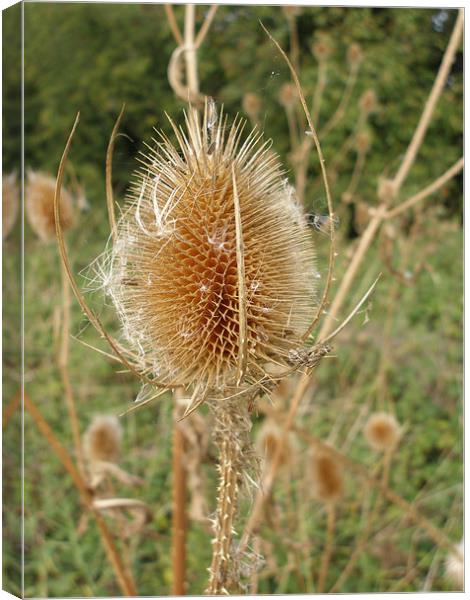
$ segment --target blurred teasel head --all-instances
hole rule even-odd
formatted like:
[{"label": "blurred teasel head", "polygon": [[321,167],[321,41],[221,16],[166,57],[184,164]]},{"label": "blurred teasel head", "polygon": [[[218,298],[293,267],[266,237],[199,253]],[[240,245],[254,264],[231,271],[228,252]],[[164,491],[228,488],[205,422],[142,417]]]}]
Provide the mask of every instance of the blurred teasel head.
[{"label": "blurred teasel head", "polygon": [[[25,191],[25,200],[26,216],[30,226],[40,239],[44,242],[48,242],[55,239],[56,234],[54,208],[54,198],[56,183],[56,179],[46,173],[38,171],[28,170],[27,175],[27,183]],[[69,230],[74,226],[76,219],[73,198],[70,192],[63,187],[60,195],[61,227],[63,231]]]},{"label": "blurred teasel head", "polygon": [[288,365],[289,351],[298,347],[311,320],[315,301],[314,250],[309,231],[287,184],[278,158],[260,132],[253,130],[242,140],[245,122],[237,118],[230,128],[222,112],[218,117],[214,104],[209,100],[202,115],[191,106],[185,118],[185,127],[177,127],[170,118],[177,145],[162,133],[142,161],[143,165],[137,172],[119,223],[110,261],[108,289],[119,314],[125,335],[141,370],[156,377],[167,387],[178,385],[197,388],[199,397],[206,392],[222,393],[260,380],[269,369],[281,369]]},{"label": "blurred teasel head", "polygon": [[10,233],[14,226],[18,215],[20,203],[20,193],[16,173],[7,174],[2,176],[2,239],[5,239]]}]

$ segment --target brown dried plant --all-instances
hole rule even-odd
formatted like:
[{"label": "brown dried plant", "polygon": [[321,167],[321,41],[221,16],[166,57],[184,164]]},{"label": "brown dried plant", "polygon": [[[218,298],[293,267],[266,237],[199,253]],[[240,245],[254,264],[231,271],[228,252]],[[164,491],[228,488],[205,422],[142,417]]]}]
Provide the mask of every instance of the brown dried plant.
[{"label": "brown dried plant", "polygon": [[[52,176],[42,172],[29,170],[27,176],[27,183],[25,191],[25,202],[26,216],[29,224],[38,237],[44,242],[52,241],[55,236],[54,197],[56,181]],[[64,188],[61,193],[61,226],[64,232],[73,227],[76,219],[72,194]]]},{"label": "brown dried plant", "polygon": [[17,219],[20,203],[20,196],[16,173],[10,173],[10,174],[2,176],[2,239],[6,239],[13,228]]},{"label": "brown dried plant", "polygon": [[394,448],[397,444],[401,435],[401,429],[396,419],[393,415],[385,413],[373,413],[369,418],[364,429],[364,435],[367,441],[372,448],[378,451],[387,451]]}]

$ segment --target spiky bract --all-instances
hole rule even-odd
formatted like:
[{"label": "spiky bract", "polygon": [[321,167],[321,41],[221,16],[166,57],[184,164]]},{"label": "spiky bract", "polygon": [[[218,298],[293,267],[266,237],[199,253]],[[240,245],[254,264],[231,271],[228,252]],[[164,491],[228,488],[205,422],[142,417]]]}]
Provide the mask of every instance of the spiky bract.
[{"label": "spiky bract", "polygon": [[125,210],[118,224],[117,239],[112,252],[109,290],[120,315],[125,334],[143,371],[156,375],[163,384],[196,385],[199,398],[208,390],[225,391],[231,386],[257,381],[264,375],[267,364],[286,367],[290,349],[297,348],[312,316],[314,300],[314,253],[311,238],[302,212],[284,178],[278,158],[255,129],[241,142],[244,122],[238,119],[229,130],[222,115],[218,118],[207,107],[203,119],[192,108],[186,118],[186,129],[176,127],[170,119],[178,144],[177,148],[164,134],[144,159],[131,190]]}]

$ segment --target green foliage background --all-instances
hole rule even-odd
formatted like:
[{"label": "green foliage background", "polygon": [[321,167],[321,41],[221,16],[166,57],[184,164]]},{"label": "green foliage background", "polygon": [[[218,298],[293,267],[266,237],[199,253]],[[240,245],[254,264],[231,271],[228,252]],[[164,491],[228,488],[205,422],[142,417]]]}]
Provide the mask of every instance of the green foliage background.
[{"label": "green foliage background", "polygon": [[[84,286],[90,263],[102,252],[109,232],[105,208],[104,165],[109,136],[123,101],[127,107],[115,151],[114,180],[116,197],[121,202],[144,141],[150,141],[153,127],[168,129],[164,111],[180,121],[184,105],[174,95],[167,81],[168,61],[175,46],[161,5],[25,3],[25,41],[24,72],[25,166],[55,173],[68,132],[78,109],[82,117],[70,157],[92,208],[68,238],[76,272]],[[439,493],[420,504],[422,512],[457,542],[462,534],[461,513],[461,337],[462,293],[461,178],[455,178],[428,201],[447,210],[430,220],[424,238],[410,258],[410,269],[418,263],[430,239],[436,246],[428,259],[432,275],[425,271],[413,286],[400,288],[399,312],[394,319],[392,363],[388,364],[388,402],[408,429],[394,468],[391,485],[410,502],[422,491]],[[454,9],[304,8],[297,20],[301,53],[301,81],[311,97],[318,72],[310,47],[320,32],[326,33],[333,49],[319,126],[336,110],[348,75],[346,52],[352,41],[361,44],[365,57],[346,118],[322,144],[327,162],[331,161],[357,121],[359,96],[367,89],[375,89],[380,105],[367,124],[373,141],[360,186],[360,197],[374,205],[379,174],[394,173],[416,126],[456,18]],[[28,417],[25,421],[25,596],[120,595],[93,525],[80,537],[76,531],[82,510],[73,486]],[[254,91],[262,98],[262,124],[289,169],[289,139],[285,115],[277,99],[281,84],[289,80],[287,69],[259,25],[260,19],[284,48],[289,46],[288,24],[279,6],[220,6],[208,37],[198,54],[201,89],[223,105],[230,116],[242,111],[243,94]],[[171,498],[170,400],[126,418],[123,467],[145,479],[143,488],[121,490],[122,494],[145,499],[154,509],[153,521],[133,552],[133,569],[141,595],[168,594],[171,582],[170,547]],[[25,224],[25,335],[27,388],[64,444],[72,446],[60,379],[55,362],[54,311],[60,300],[59,262],[55,243],[43,246]],[[386,274],[378,290],[367,328],[357,321],[336,351],[337,358],[320,365],[315,403],[319,413],[302,423],[314,433],[326,437],[347,399],[352,418],[365,403],[374,408],[384,320],[383,312],[396,281]],[[462,56],[459,52],[418,157],[401,194],[404,199],[443,173],[462,153]],[[83,431],[95,412],[121,413],[135,397],[140,385],[127,375],[117,373],[114,364],[77,343],[72,343],[71,372]],[[4,574],[12,593],[20,594],[20,541],[17,534],[20,491],[18,450],[20,423],[18,414],[4,436],[4,496],[16,504],[16,510],[5,512]],[[20,226],[4,245],[4,359],[8,347],[4,397],[10,398],[18,387],[17,366],[18,294]],[[403,521],[393,504],[384,511],[384,524],[398,531],[389,537],[395,553],[406,557],[412,546],[417,553],[418,574],[401,589],[417,590],[428,572],[436,550],[427,537]],[[12,51],[4,62],[3,169],[19,168],[18,84],[19,54]],[[404,573],[383,564],[374,552],[365,552],[343,591],[389,591]],[[360,482],[350,482],[348,497],[341,514],[332,574],[338,577],[358,532]],[[208,532],[195,523],[190,528],[188,575],[189,592],[200,593],[204,588],[210,551]],[[350,308],[383,266],[374,246],[351,293]],[[337,281],[345,268],[347,246],[356,234],[346,209],[339,208],[341,219]],[[292,573],[280,581],[273,576],[260,581],[260,593],[290,593],[304,591]],[[314,182],[318,174],[318,161],[312,152],[306,201],[313,211],[324,210],[325,200]],[[300,529],[306,538],[319,540],[319,554],[324,540],[324,526],[315,509]],[[351,175],[356,155],[349,153],[342,164],[333,191],[337,205]],[[17,45],[20,17],[18,9],[4,19],[4,49]],[[100,343],[74,305],[72,333],[95,346]],[[119,334],[114,316],[97,293],[89,297],[111,331]],[[373,470],[375,461],[360,438],[350,455]],[[268,526],[263,534],[276,545],[276,557],[282,568],[291,557]],[[327,240],[317,236],[320,271],[326,266]],[[434,589],[450,589],[440,569]],[[208,477],[214,494],[213,465],[207,465]],[[278,489],[275,501],[285,502],[283,489]],[[198,7],[199,23],[209,7]],[[182,7],[174,8],[182,26]],[[302,576],[307,577],[311,565],[304,564]]]}]

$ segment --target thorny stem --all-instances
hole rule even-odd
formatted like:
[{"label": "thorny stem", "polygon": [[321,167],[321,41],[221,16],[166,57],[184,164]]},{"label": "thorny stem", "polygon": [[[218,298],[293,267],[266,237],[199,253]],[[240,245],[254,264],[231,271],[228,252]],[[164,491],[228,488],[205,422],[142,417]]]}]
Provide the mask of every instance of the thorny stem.
[{"label": "thorny stem", "polygon": [[248,433],[251,427],[251,422],[247,402],[238,400],[233,401],[217,400],[210,405],[215,417],[215,440],[219,450],[219,482],[216,513],[213,525],[214,532],[212,561],[209,571],[210,575],[206,594],[210,595],[227,594],[235,587],[240,585],[240,560],[244,550],[241,546],[235,550],[233,540],[234,532],[234,522],[237,514],[240,483],[250,449]]}]

